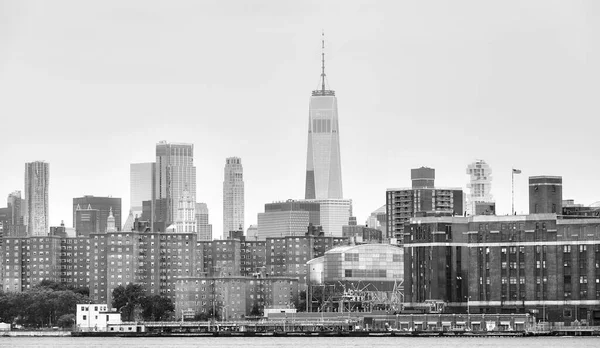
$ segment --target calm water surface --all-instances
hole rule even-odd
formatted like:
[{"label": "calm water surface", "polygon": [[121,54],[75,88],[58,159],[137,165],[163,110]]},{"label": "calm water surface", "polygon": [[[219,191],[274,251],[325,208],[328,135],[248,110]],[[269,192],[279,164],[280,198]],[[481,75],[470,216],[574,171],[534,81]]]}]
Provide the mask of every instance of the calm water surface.
[{"label": "calm water surface", "polygon": [[227,347],[284,347],[295,348],[338,347],[368,347],[375,348],[386,347],[427,348],[456,347],[486,347],[490,348],[503,347],[515,348],[520,347],[535,348],[600,347],[600,337],[582,337],[520,338],[500,337],[478,338],[440,337],[424,337],[420,338],[400,337],[358,337],[354,338],[324,337],[244,337],[238,337],[216,338],[212,337],[182,338],[78,338],[66,337],[62,338],[24,337],[11,338],[7,337],[0,337],[0,347],[52,347],[69,348],[82,347],[86,348],[107,347],[113,348],[124,347],[175,347],[179,348],[196,347],[222,348]]}]

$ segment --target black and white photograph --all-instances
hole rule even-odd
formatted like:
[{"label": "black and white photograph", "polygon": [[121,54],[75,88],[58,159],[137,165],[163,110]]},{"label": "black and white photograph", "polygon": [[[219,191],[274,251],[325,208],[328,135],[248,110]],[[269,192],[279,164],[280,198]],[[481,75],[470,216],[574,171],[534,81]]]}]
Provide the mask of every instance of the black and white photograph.
[{"label": "black and white photograph", "polygon": [[600,1],[579,0],[0,0],[0,347],[112,348],[117,347],[427,347],[600,347]]}]

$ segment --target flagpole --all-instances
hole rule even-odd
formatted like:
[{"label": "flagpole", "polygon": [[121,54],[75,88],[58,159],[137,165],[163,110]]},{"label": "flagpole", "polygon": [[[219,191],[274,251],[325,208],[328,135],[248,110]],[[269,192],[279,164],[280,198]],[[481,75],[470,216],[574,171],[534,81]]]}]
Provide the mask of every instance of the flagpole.
[{"label": "flagpole", "polygon": [[512,168],[511,173],[511,184],[512,188],[511,192],[512,204],[512,210],[511,215],[514,215],[515,211],[514,213],[514,168]]}]

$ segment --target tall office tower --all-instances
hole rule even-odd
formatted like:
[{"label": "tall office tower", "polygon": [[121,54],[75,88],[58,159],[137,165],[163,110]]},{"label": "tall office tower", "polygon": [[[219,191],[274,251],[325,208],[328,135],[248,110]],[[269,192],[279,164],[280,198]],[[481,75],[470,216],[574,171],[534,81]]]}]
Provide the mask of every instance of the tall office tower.
[{"label": "tall office tower", "polygon": [[[181,143],[168,143],[165,141],[161,141],[156,146],[155,182],[154,195],[153,200],[166,203],[160,211],[165,214],[165,226],[168,226],[174,222],[177,216],[178,205],[179,201],[183,194],[184,188],[188,189],[191,200],[196,202],[196,169],[193,163],[193,144]],[[156,214],[156,207],[153,212]],[[153,222],[158,220],[155,218]]]},{"label": "tall office tower", "polygon": [[467,200],[466,210],[468,215],[476,215],[478,203],[493,203],[493,197],[490,192],[491,192],[492,171],[490,166],[483,160],[476,160],[476,161],[468,165],[466,172],[470,178],[469,182],[467,186],[470,190]]},{"label": "tall office tower", "polygon": [[226,163],[224,171],[223,194],[223,237],[228,236],[230,231],[236,231],[244,228],[244,192],[243,169],[240,158],[236,157],[231,157],[226,159]]},{"label": "tall office tower", "polygon": [[196,213],[197,229],[196,229],[198,236],[198,241],[212,241],[212,226],[209,222],[209,211],[206,203],[196,203]]},{"label": "tall office tower", "polygon": [[11,225],[24,225],[23,217],[23,213],[24,203],[21,197],[21,191],[14,191],[8,195],[7,202],[7,206],[9,209],[9,221]]},{"label": "tall office tower", "polygon": [[529,178],[529,214],[551,213],[562,214],[562,176],[533,176]]},{"label": "tall office tower", "polygon": [[49,164],[42,161],[38,161],[25,164],[25,188],[26,216],[27,232],[29,236],[46,236],[49,232],[49,198],[48,194],[49,184]]},{"label": "tall office tower", "polygon": [[277,202],[265,204],[264,213],[258,213],[257,239],[261,240],[265,240],[270,237],[302,236],[307,234],[309,224],[316,226],[321,225],[320,211],[320,207],[319,203],[303,200],[298,201],[290,199],[284,202]]},{"label": "tall office tower", "polygon": [[305,199],[339,199],[343,197],[342,188],[341,165],[338,122],[337,99],[333,90],[328,90],[325,85],[326,81],[324,53],[324,40],[323,42],[321,84],[321,89],[314,90],[310,99],[309,114],[307,159],[305,193]]},{"label": "tall office tower", "polygon": [[132,163],[130,166],[130,209],[134,215],[141,217],[143,210],[143,201],[150,201],[153,199],[152,195],[154,188],[155,163]]},{"label": "tall office tower", "polygon": [[320,207],[320,225],[321,225],[325,236],[336,237],[343,237],[343,226],[349,225],[352,215],[352,199],[316,199],[309,202],[319,203]]},{"label": "tall office tower", "polygon": [[105,197],[99,197],[88,195],[77,198],[73,198],[73,210],[74,224],[75,228],[76,214],[76,210],[87,209],[94,209],[98,210],[99,230],[94,232],[105,233],[107,230],[107,220],[110,214],[111,208],[117,225],[120,228],[122,222],[121,217],[121,198]]},{"label": "tall office tower", "polygon": [[90,233],[97,233],[101,232],[100,227],[100,221],[99,219],[100,213],[98,209],[92,209],[90,205],[86,207],[80,207],[79,205],[75,211],[74,229],[75,227],[76,236],[89,236]]}]

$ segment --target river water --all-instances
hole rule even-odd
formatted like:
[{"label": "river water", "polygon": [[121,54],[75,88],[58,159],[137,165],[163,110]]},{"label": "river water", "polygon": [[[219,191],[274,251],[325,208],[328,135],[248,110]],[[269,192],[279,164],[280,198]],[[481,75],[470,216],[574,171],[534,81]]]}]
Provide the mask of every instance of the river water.
[{"label": "river water", "polygon": [[121,338],[105,338],[42,337],[0,337],[0,347],[24,347],[31,348],[36,347],[85,348],[108,347],[112,348],[127,347],[175,347],[179,348],[196,347],[222,348],[227,347],[288,347],[292,348],[341,347],[347,348],[354,347],[370,347],[374,348],[387,347],[425,348],[460,347],[485,347],[490,348],[505,347],[516,348],[520,347],[537,348],[600,347],[600,337],[340,337],[175,337]]}]

